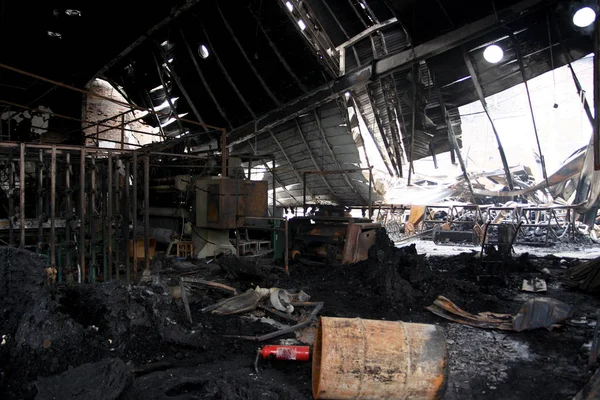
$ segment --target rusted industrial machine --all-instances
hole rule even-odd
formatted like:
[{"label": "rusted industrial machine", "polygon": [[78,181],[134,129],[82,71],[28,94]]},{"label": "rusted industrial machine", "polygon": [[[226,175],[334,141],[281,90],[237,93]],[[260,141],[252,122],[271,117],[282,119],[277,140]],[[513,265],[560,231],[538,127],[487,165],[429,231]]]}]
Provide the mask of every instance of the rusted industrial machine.
[{"label": "rusted industrial machine", "polygon": [[372,223],[370,219],[364,218],[353,218],[342,210],[322,207],[320,211],[316,212],[314,216],[296,217],[291,219],[289,223],[290,230],[291,258],[295,261],[307,264],[321,265],[344,264],[351,264],[367,259],[369,255],[369,250],[375,243],[377,234],[381,227],[380,223]]}]

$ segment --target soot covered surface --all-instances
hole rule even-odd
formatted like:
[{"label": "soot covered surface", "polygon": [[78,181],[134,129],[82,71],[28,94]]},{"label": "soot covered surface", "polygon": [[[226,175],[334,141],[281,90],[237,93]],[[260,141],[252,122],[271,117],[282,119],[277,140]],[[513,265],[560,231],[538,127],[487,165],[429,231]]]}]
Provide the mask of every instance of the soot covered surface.
[{"label": "soot covered surface", "polygon": [[[232,285],[240,292],[256,286],[301,289],[312,296],[310,300],[326,302],[321,315],[393,320],[436,324],[445,332],[449,353],[449,381],[445,399],[570,399],[584,384],[591,373],[586,372],[587,354],[582,346],[592,338],[596,311],[600,304],[595,296],[563,290],[558,278],[573,261],[552,257],[546,258],[522,257],[510,266],[513,272],[505,279],[483,277],[478,272],[479,261],[470,254],[447,257],[427,257],[417,254],[414,246],[396,249],[386,237],[380,237],[368,260],[354,265],[323,268],[292,266],[290,277],[269,265],[261,267],[237,265],[235,277],[225,260],[221,266],[182,263],[156,258],[154,270],[161,273],[151,284],[128,286],[118,282],[90,285],[47,287],[44,282],[44,264],[33,253],[0,247],[0,304],[3,315],[0,330],[6,341],[0,348],[1,398],[61,398],[82,398],[86,385],[100,386],[92,377],[109,373],[112,393],[117,393],[114,398],[139,399],[311,399],[311,363],[261,362],[258,375],[252,367],[259,343],[223,336],[228,335],[253,335],[273,331],[272,326],[241,316],[219,316],[200,313],[200,309],[221,299],[225,295],[211,289],[196,291],[191,307],[194,324],[188,322],[180,300],[173,298],[166,287],[176,283],[176,275],[184,271],[193,271],[200,277]],[[423,309],[441,294],[469,312],[493,311],[515,313],[525,300],[537,295],[520,293],[522,277],[539,276],[543,267],[550,269],[548,295],[576,307],[576,315],[560,329],[550,332],[543,330],[518,333],[483,330],[443,320]]]}]

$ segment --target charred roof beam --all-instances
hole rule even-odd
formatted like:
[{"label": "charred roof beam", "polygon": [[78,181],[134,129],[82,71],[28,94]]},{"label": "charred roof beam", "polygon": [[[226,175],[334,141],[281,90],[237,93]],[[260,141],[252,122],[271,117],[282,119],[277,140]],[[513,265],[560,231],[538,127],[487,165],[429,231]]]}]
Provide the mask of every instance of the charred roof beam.
[{"label": "charred roof beam", "polygon": [[393,104],[390,93],[388,92],[390,83],[386,82],[387,78],[381,78],[380,81],[381,88],[384,98],[385,106],[388,116],[393,145],[398,165],[400,177],[403,177],[402,162],[402,152],[399,146],[399,139],[400,134],[398,131],[398,126],[396,116],[394,111]]},{"label": "charred roof beam", "polygon": [[243,104],[253,119],[257,119],[255,114],[246,100],[233,81],[227,70],[223,64],[215,48],[212,43],[208,34],[201,20],[197,15],[193,14],[194,17],[200,22],[201,28],[214,56],[217,63],[222,72],[239,99]]},{"label": "charred roof beam", "polygon": [[[159,45],[155,41],[155,44],[162,56],[164,64],[164,68],[169,72],[188,104],[194,115],[202,125],[204,121],[199,112],[180,79],[178,75],[175,71],[173,67],[167,60],[165,53],[161,49]],[[169,102],[170,107],[172,102],[167,93],[167,99]],[[209,130],[206,126],[202,126],[205,132],[209,132]],[[181,133],[185,133],[183,130]],[[212,138],[212,135],[208,135]]]},{"label": "charred roof beam", "polygon": [[[163,72],[154,53],[152,55],[159,77],[162,86],[165,93],[165,97],[169,105],[170,111],[169,116],[173,114],[176,116],[178,116],[177,112],[172,101],[171,100],[170,93],[163,77]],[[177,118],[177,123],[179,127],[180,133],[183,134],[184,130],[181,121]],[[162,122],[158,125],[162,127]]]},{"label": "charred roof beam", "polygon": [[498,10],[498,15],[505,15],[504,19],[500,21],[493,15],[464,26],[432,40],[409,49],[390,54],[368,65],[363,66],[332,81],[288,103],[277,109],[267,113],[257,119],[232,131],[230,135],[229,146],[234,145],[252,138],[268,129],[290,120],[336,98],[339,94],[367,84],[381,75],[385,75],[398,70],[409,68],[415,60],[422,60],[442,53],[450,49],[455,48],[468,41],[490,32],[499,26],[517,20],[543,0],[524,0],[503,10]]},{"label": "charred roof beam", "polygon": [[[342,166],[337,159],[333,150],[327,139],[318,114],[317,109],[313,109],[313,116],[315,119],[321,139],[327,150],[330,156],[339,170],[342,170]],[[358,194],[362,201],[363,201],[366,205],[367,201],[356,187],[351,181],[346,173],[343,173],[342,175],[345,181],[354,192]]]},{"label": "charred roof beam", "polygon": [[[297,117],[294,122],[298,132],[307,150],[311,160],[317,171],[322,171],[314,157],[312,150],[309,145],[297,119]],[[335,192],[329,183],[321,173],[320,176],[323,182],[331,192],[333,196],[337,198],[339,204],[341,204],[339,197]],[[305,186],[308,187],[308,185]]]},{"label": "charred roof beam", "polygon": [[397,161],[394,157],[385,131],[380,117],[378,108],[377,108],[375,103],[369,86],[367,86],[366,89],[367,96],[371,107],[373,111],[373,114],[385,147],[390,161],[393,167],[394,171],[397,176],[400,176],[400,170],[397,164]]},{"label": "charred roof beam", "polygon": [[[352,96],[354,108],[356,113],[360,115],[364,122],[368,132],[374,143],[387,170],[390,175],[395,175],[390,166],[390,162],[384,154],[379,143],[376,139],[372,130],[370,129],[364,116],[363,109],[357,96]],[[359,126],[360,129],[360,123]]]},{"label": "charred roof beam", "polygon": [[[294,166],[286,151],[285,150],[278,139],[276,137],[274,133],[269,128],[268,132],[273,140],[279,148],[288,163],[294,174],[297,180],[300,185],[303,185],[303,180],[297,170]],[[316,198],[313,193],[311,193],[310,189],[306,188],[309,195],[313,198],[313,201],[316,205],[317,201]]]},{"label": "charred roof beam", "polygon": [[502,163],[510,190],[514,190],[513,180],[503,147],[497,130],[493,120],[490,114],[480,82],[472,62],[467,52],[463,47],[462,51],[465,62],[478,96],[483,108],[490,123],[497,142],[498,148]]},{"label": "charred roof beam", "polygon": [[294,72],[291,67],[285,59],[277,48],[275,44],[265,30],[259,19],[250,7],[248,9],[256,21],[258,28],[266,38],[269,45],[281,63],[288,73],[294,80],[297,84],[300,89],[305,93],[307,92],[306,86],[302,83],[298,77]]},{"label": "charred roof beam", "polygon": [[469,190],[474,200],[474,193],[472,184],[469,176],[467,170],[466,165],[462,157],[458,143],[452,124],[449,113],[446,108],[444,99],[441,91],[439,85],[436,84],[434,78],[434,86],[439,103],[440,109],[445,120],[447,128],[450,147],[452,158],[454,158],[454,152],[455,152],[460,164],[461,169]]},{"label": "charred roof beam", "polygon": [[278,107],[281,103],[268,86],[247,55],[245,50],[237,38],[230,25],[222,12],[217,1],[216,7],[221,18],[225,26],[246,62],[269,97]]},{"label": "charred roof beam", "polygon": [[[519,68],[526,91],[531,116],[537,145],[539,153],[541,164],[543,177],[549,187],[548,178],[546,170],[545,160],[542,151],[537,128],[536,121],[533,108],[527,79],[519,42],[517,40],[515,36],[512,32],[509,32],[509,36],[515,50]],[[550,42],[550,50],[552,46]]]},{"label": "charred roof beam", "polygon": [[215,105],[219,114],[225,121],[230,128],[232,128],[232,124],[227,117],[224,111],[221,107],[205,77],[201,70],[199,65],[191,48],[186,38],[182,29],[181,28],[180,33],[181,37],[184,44],[189,57],[192,62],[197,73],[204,87],[204,88]]}]

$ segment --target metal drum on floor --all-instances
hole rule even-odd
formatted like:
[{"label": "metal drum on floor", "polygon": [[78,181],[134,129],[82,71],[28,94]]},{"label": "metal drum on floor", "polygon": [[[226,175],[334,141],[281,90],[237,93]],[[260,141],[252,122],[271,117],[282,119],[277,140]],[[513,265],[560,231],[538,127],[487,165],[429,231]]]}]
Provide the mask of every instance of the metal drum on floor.
[{"label": "metal drum on floor", "polygon": [[443,334],[435,325],[407,323],[399,321],[387,321],[321,317],[315,340],[313,352],[312,377],[313,395],[315,399],[399,399],[426,400],[441,399],[445,391],[447,378],[447,353],[445,339]]}]

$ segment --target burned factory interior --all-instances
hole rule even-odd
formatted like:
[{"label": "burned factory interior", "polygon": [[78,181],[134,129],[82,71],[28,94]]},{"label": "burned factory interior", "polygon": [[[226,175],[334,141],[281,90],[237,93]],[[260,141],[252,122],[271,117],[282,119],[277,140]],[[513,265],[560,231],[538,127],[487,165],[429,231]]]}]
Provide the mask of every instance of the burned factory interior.
[{"label": "burned factory interior", "polygon": [[229,400],[388,399],[441,400],[600,399],[600,122],[594,115],[600,101],[600,0],[179,0],[162,1],[0,0],[0,398],[49,400],[220,399]]}]

